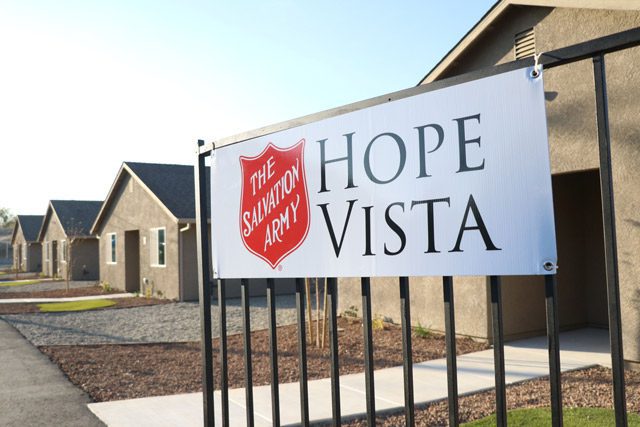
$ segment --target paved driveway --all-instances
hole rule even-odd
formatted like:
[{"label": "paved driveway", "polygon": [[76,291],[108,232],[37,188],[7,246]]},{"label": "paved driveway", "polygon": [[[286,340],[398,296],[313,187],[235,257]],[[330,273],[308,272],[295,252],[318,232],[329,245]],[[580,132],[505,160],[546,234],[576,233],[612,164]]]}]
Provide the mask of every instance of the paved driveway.
[{"label": "paved driveway", "polygon": [[48,426],[91,427],[105,425],[88,410],[86,405],[90,400],[88,396],[69,382],[61,371],[8,324],[0,319],[0,426]]}]

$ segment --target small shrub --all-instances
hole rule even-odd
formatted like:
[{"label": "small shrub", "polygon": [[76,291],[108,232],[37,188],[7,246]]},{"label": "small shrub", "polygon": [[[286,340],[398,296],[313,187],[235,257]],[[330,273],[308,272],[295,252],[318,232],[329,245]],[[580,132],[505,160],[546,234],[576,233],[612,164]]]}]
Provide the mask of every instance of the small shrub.
[{"label": "small shrub", "polygon": [[156,293],[157,297],[159,298],[163,298],[164,295],[162,291],[160,290],[159,289]]},{"label": "small shrub", "polygon": [[417,325],[414,329],[415,335],[421,338],[427,338],[431,336],[432,332],[429,328],[422,326],[420,322],[419,321],[418,326]]},{"label": "small shrub", "polygon": [[45,278],[46,276],[47,275],[43,272],[40,272],[38,275],[39,278]]},{"label": "small shrub", "polygon": [[377,316],[373,319],[372,324],[373,331],[374,330],[383,330],[387,327],[385,325],[385,321],[384,317],[378,316]]},{"label": "small shrub", "polygon": [[343,312],[343,316],[348,317],[358,318],[358,307],[353,305]]},{"label": "small shrub", "polygon": [[110,292],[112,291],[112,287],[111,287],[110,283],[105,281],[101,283],[101,286],[104,292]]}]

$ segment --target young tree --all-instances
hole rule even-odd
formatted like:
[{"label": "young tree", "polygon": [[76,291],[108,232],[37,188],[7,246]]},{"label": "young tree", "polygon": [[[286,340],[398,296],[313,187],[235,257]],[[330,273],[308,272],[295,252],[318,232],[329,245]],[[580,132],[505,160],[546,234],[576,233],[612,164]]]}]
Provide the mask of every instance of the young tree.
[{"label": "young tree", "polygon": [[0,207],[0,227],[5,228],[11,228],[14,226],[16,219],[15,215],[13,214],[9,208],[4,207]]},{"label": "young tree", "polygon": [[83,233],[82,225],[77,224],[72,218],[70,226],[66,227],[66,240],[61,244],[60,251],[65,260],[66,268],[64,276],[66,284],[66,291],[70,291],[70,282],[73,276],[73,270],[77,264],[77,260],[73,253],[75,248]]}]

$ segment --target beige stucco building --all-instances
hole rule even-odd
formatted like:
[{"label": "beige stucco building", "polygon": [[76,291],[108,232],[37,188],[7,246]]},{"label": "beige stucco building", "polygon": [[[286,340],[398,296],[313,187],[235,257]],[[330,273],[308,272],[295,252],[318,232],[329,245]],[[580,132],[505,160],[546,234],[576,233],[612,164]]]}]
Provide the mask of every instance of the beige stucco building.
[{"label": "beige stucco building", "polygon": [[[593,67],[591,59],[545,71],[544,77],[558,248],[559,319],[563,330],[585,326],[608,328],[602,221],[598,170],[599,166],[595,116]],[[483,68],[544,52],[640,26],[640,3],[628,1],[516,1],[498,2],[441,61],[419,83],[424,84]],[[612,146],[617,236],[622,307],[624,357],[629,363],[640,361],[640,215],[640,149],[637,143],[640,138],[640,127],[637,122],[640,93],[640,48],[633,48],[606,56]],[[543,278],[537,277],[504,277],[502,286],[505,339],[545,334],[545,304]],[[486,277],[454,277],[456,327],[459,334],[485,339],[491,338],[490,296]],[[411,278],[412,322],[439,331],[444,331],[442,278]],[[400,320],[400,302],[397,277],[372,280],[372,314]],[[361,305],[359,279],[339,280],[339,310]]]},{"label": "beige stucco building", "polygon": [[[93,225],[91,231],[100,237],[100,280],[115,288],[157,297],[186,301],[198,301],[197,259],[195,219],[195,186],[193,166],[181,165],[125,162],[121,167]],[[265,295],[266,280],[252,280],[251,295]],[[278,293],[292,293],[295,288],[294,281],[278,281]],[[239,296],[239,281],[230,281],[227,287],[227,297]]]},{"label": "beige stucco building", "polygon": [[100,239],[100,280],[115,288],[147,295],[180,300],[198,300],[195,251],[195,232],[194,179],[192,166],[124,162],[91,229]]},{"label": "beige stucco building", "polygon": [[13,268],[22,272],[42,272],[42,251],[40,242],[38,242],[38,233],[41,227],[43,219],[43,215],[17,215],[12,236],[11,243],[13,250]]},{"label": "beige stucco building", "polygon": [[43,220],[38,236],[38,240],[42,246],[42,271],[46,276],[88,281],[99,279],[98,243],[97,239],[89,230],[102,203],[97,201],[51,200]]}]

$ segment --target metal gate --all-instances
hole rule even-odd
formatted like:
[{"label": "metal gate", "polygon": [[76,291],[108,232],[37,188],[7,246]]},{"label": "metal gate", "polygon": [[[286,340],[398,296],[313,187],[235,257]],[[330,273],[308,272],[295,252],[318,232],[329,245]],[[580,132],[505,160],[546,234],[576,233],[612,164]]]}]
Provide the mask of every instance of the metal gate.
[{"label": "metal gate", "polygon": [[[610,138],[605,69],[605,55],[640,45],[640,27],[541,54],[534,59],[528,58],[457,76],[304,117],[218,141],[218,146],[230,144],[425,92],[458,84],[484,77],[534,65],[534,61],[549,69],[591,58],[593,62],[596,106],[596,118],[599,149],[600,177],[604,236],[609,325],[616,425],[627,426],[618,269]],[[207,216],[208,188],[204,162],[216,148],[216,144],[198,141],[195,179],[200,311],[201,324],[204,422],[206,426],[214,426],[214,398],[211,299],[210,247]],[[550,375],[550,400],[553,426],[562,426],[562,413],[557,286],[555,275],[549,275],[545,277],[546,320]],[[497,424],[502,426],[507,424],[507,411],[501,290],[501,277],[489,276],[493,338]],[[458,425],[458,403],[453,282],[453,277],[442,277],[444,299],[449,425]],[[406,425],[414,425],[414,412],[409,277],[400,277],[398,281],[401,306],[405,415]],[[369,425],[375,425],[375,405],[370,279],[364,276],[361,280],[367,420]],[[333,424],[341,425],[337,320],[337,278],[328,278],[329,332]],[[309,403],[307,381],[304,278],[296,278],[296,299],[300,386],[301,425],[309,425]],[[267,298],[271,376],[272,422],[280,426],[280,406],[278,376],[276,320],[274,279],[267,279]],[[247,426],[254,425],[249,307],[249,280],[241,279],[241,295]],[[217,287],[219,308],[221,393],[222,425],[229,426],[229,418],[225,280],[221,279]]]}]

